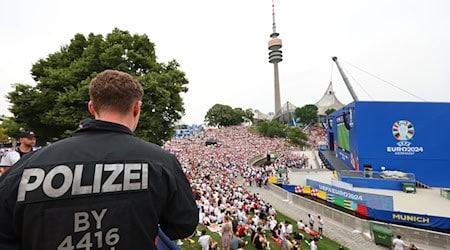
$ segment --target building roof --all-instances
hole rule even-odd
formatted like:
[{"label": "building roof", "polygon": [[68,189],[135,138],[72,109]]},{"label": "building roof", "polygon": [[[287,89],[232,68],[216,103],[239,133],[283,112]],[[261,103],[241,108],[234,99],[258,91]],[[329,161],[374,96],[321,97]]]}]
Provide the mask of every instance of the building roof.
[{"label": "building roof", "polygon": [[284,123],[288,123],[292,121],[295,117],[295,109],[298,107],[291,103],[292,102],[287,101],[281,108],[280,111],[272,118],[278,120]]},{"label": "building roof", "polygon": [[343,107],[344,105],[339,101],[335,95],[333,88],[332,82],[330,82],[327,89],[322,97],[315,105],[317,106],[319,115],[326,115],[325,111],[329,109],[333,109],[337,110]]},{"label": "building roof", "polygon": [[273,116],[271,115],[265,114],[258,110],[253,110],[254,116],[253,118],[256,120],[271,120]]}]

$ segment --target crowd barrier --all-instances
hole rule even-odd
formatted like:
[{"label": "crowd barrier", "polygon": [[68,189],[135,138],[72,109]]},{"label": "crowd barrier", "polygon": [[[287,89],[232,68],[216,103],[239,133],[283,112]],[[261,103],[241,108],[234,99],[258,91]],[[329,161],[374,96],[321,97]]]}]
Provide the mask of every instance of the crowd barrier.
[{"label": "crowd barrier", "polygon": [[327,197],[326,200],[337,199],[334,197],[341,197],[345,200],[352,200],[346,202],[351,204],[350,208],[355,208],[351,210],[356,210],[359,204],[363,205],[367,207],[379,209],[384,210],[393,210],[393,197],[391,196],[359,192],[326,184],[324,183],[307,179],[307,185],[308,185],[321,191],[325,192]]},{"label": "crowd barrier", "polygon": [[413,242],[425,249],[431,248],[436,249],[436,248],[450,250],[450,234],[443,233],[424,229],[417,228],[371,220],[362,219],[309,199],[292,193],[282,188],[272,184],[268,184],[268,188],[282,199],[289,199],[294,204],[303,207],[309,211],[313,211],[319,214],[323,214],[326,218],[347,226],[359,231],[367,235],[367,234],[371,235],[371,224],[381,225],[392,229],[394,235],[402,235],[403,239],[408,242]]}]

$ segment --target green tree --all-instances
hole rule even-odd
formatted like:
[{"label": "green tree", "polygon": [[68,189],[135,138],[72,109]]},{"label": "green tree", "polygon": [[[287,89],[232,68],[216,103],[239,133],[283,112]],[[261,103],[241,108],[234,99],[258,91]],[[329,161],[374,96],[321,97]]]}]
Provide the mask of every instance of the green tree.
[{"label": "green tree", "polygon": [[87,112],[87,104],[89,100],[88,87],[90,80],[105,69],[114,69],[126,72],[136,77],[144,87],[144,95],[140,122],[135,134],[145,140],[160,144],[171,137],[174,132],[174,123],[181,118],[184,112],[183,102],[180,93],[187,92],[188,81],[183,72],[179,70],[179,64],[173,60],[166,63],[157,63],[154,46],[146,35],[131,34],[127,31],[115,29],[105,36],[91,33],[86,37],[81,34],[76,34],[69,44],[62,46],[60,50],[33,64],[31,72],[36,83],[35,87],[23,84],[14,84],[15,90],[9,93],[7,97],[12,105],[10,110],[14,115],[15,121],[35,131],[42,141],[50,141],[54,138],[62,138],[68,136],[78,125],[79,121],[92,116]]},{"label": "green tree", "polygon": [[245,111],[244,118],[245,118],[252,122],[254,121],[254,114],[252,110],[253,109],[246,109]]},{"label": "green tree", "polygon": [[10,118],[4,118],[0,125],[0,128],[2,132],[2,136],[0,140],[5,140],[10,138],[8,137],[14,138],[18,138],[18,137],[20,133],[21,126],[14,121],[14,119]]},{"label": "green tree", "polygon": [[0,141],[5,141],[9,139],[9,135],[6,133],[6,129],[2,127],[0,127]]},{"label": "green tree", "polygon": [[301,122],[304,124],[308,124],[312,122],[316,122],[318,114],[318,107],[312,104],[308,104],[300,108],[296,108],[295,110],[295,114],[296,116],[301,118]]},{"label": "green tree", "polygon": [[205,116],[205,121],[211,126],[228,126],[241,124],[244,120],[245,112],[240,108],[232,108],[230,105],[216,104],[210,108]]},{"label": "green tree", "polygon": [[307,135],[299,128],[297,127],[289,127],[287,131],[287,135],[289,139],[291,142],[300,146],[305,146],[308,139]]},{"label": "green tree", "polygon": [[277,137],[281,137],[285,135],[286,133],[287,126],[283,124],[276,120],[272,120],[270,121],[262,121],[257,124],[257,130],[260,135],[272,138]]},{"label": "green tree", "polygon": [[325,111],[326,116],[327,115],[331,115],[330,114],[336,111],[336,109],[332,108],[328,109]]},{"label": "green tree", "polygon": [[302,146],[306,146],[308,138],[306,134],[302,130],[297,127],[288,127],[287,125],[283,124],[277,120],[272,120],[270,121],[261,121],[256,124],[256,130],[260,135],[272,138],[277,137],[288,137],[289,141],[297,145]]}]

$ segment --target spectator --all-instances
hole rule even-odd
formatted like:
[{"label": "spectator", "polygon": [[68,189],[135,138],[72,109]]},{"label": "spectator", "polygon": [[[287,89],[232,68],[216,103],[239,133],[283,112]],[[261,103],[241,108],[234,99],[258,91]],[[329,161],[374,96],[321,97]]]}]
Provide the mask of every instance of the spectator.
[{"label": "spectator", "polygon": [[416,244],[411,243],[409,249],[410,250],[418,250],[418,248],[414,245]]},{"label": "spectator", "polygon": [[318,245],[319,239],[318,237],[314,237],[314,238],[315,239],[311,240],[310,245],[310,250],[316,250],[318,249]]},{"label": "spectator", "polygon": [[285,222],[286,224],[285,223],[286,227],[286,232],[288,235],[292,235],[293,233],[293,228],[292,224],[287,221]]},{"label": "spectator", "polygon": [[393,240],[392,245],[393,249],[396,250],[404,250],[407,246],[401,238],[400,234],[399,236],[398,234],[397,237]]},{"label": "spectator", "polygon": [[298,220],[297,224],[297,228],[300,230],[304,231],[305,227],[305,225],[301,219],[299,220]]},{"label": "spectator", "polygon": [[266,237],[262,231],[261,227],[258,227],[252,240],[253,245],[254,245],[257,250],[261,250],[265,248],[267,244],[267,240]]},{"label": "spectator", "polygon": [[230,250],[231,240],[233,236],[232,225],[229,216],[225,216],[224,221],[224,222],[222,225],[221,231],[221,235],[222,239],[221,238],[222,245],[222,249],[226,250]]},{"label": "spectator", "polygon": [[311,230],[314,230],[314,225],[315,221],[313,216],[310,214],[308,214],[309,224]]},{"label": "spectator", "polygon": [[202,248],[202,250],[209,250],[212,243],[212,239],[211,236],[206,234],[206,230],[204,228],[201,232],[201,236],[199,237],[198,242]]},{"label": "spectator", "polygon": [[320,215],[316,218],[318,218],[318,231],[321,236],[323,232],[323,230],[324,222]]},{"label": "spectator", "polygon": [[25,131],[20,133],[19,138],[20,145],[14,150],[10,151],[4,153],[3,157],[1,158],[0,167],[4,169],[0,172],[5,172],[12,166],[23,156],[28,153],[33,152],[33,147],[35,146],[36,142],[36,136],[34,132],[32,131]]},{"label": "spectator", "polygon": [[236,232],[233,237],[231,241],[231,250],[237,250],[243,241],[237,234]]}]

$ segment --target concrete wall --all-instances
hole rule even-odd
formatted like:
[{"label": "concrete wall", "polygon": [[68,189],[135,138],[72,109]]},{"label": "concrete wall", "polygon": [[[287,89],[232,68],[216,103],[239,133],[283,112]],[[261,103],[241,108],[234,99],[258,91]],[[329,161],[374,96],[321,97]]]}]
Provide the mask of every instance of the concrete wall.
[{"label": "concrete wall", "polygon": [[282,198],[291,200],[292,203],[305,208],[316,213],[321,214],[338,223],[345,225],[353,230],[357,230],[367,235],[371,235],[372,240],[374,236],[371,234],[370,225],[376,224],[393,229],[393,235],[401,235],[405,242],[413,242],[422,249],[432,250],[433,249],[443,249],[450,250],[450,234],[448,234],[437,232],[398,225],[379,222],[361,219],[327,206],[313,201],[295,194],[290,193],[275,185],[270,184],[268,188]]}]

